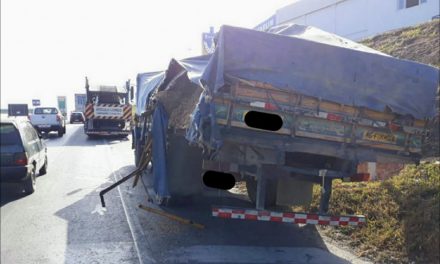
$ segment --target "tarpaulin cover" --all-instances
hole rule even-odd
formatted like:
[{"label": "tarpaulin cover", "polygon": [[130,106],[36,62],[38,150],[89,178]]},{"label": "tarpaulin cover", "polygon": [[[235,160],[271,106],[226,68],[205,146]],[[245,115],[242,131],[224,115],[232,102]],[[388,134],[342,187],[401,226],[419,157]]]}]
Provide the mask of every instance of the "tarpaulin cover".
[{"label": "tarpaulin cover", "polygon": [[167,168],[166,157],[166,133],[168,125],[168,121],[167,114],[164,109],[160,102],[157,105],[153,114],[152,135],[152,155],[153,169],[154,185],[154,189],[159,196],[164,198],[170,196],[168,188]]},{"label": "tarpaulin cover", "polygon": [[165,72],[153,72],[149,73],[141,73],[137,75],[137,79],[136,106],[136,114],[141,115],[145,110],[151,92],[161,84],[165,77]]},{"label": "tarpaulin cover", "polygon": [[439,69],[430,66],[414,62],[333,45],[329,45],[318,42],[295,37],[272,34],[246,29],[224,26],[220,31],[216,50],[201,78],[207,82],[209,89],[215,92],[224,85],[225,74],[229,74],[240,78],[268,83],[280,89],[295,91],[306,95],[313,96],[340,103],[382,111],[388,106],[391,110],[400,114],[409,114],[417,118],[433,117],[435,113],[435,100],[436,92],[439,81]]},{"label": "tarpaulin cover", "polygon": [[[348,105],[368,108],[382,112],[387,106],[399,114],[409,114],[417,118],[429,118],[435,116],[435,99],[439,78],[439,70],[434,67],[381,54],[359,44],[355,45],[342,39],[326,43],[325,39],[335,39],[335,35],[308,27],[296,25],[287,25],[275,32],[280,34],[275,34],[228,26],[223,26],[219,33],[215,53],[211,56],[203,56],[178,61],[188,72],[189,79],[198,84],[200,80],[205,81],[210,92],[215,92],[224,85],[224,75],[229,74],[236,77],[268,83],[281,89],[293,91]],[[145,100],[153,89],[158,86],[163,79],[164,73],[149,73],[138,75],[138,114],[144,110]]]}]

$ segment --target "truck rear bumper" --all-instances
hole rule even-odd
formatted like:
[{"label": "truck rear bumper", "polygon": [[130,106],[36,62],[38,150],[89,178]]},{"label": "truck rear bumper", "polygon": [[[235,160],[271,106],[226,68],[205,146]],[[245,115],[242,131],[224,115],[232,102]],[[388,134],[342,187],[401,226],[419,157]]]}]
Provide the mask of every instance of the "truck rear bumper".
[{"label": "truck rear bumper", "polygon": [[333,216],[310,213],[296,212],[279,212],[263,210],[234,208],[222,208],[214,207],[212,210],[212,216],[215,217],[229,219],[236,219],[258,221],[275,222],[279,222],[295,224],[329,225],[334,226],[361,226],[366,224],[366,217],[362,215]]},{"label": "truck rear bumper", "polygon": [[42,132],[46,132],[57,131],[63,127],[59,125],[34,125],[34,126],[38,131]]},{"label": "truck rear bumper", "polygon": [[109,136],[127,136],[132,132],[128,131],[104,131],[94,130],[90,131],[90,130],[86,132],[84,132],[88,135],[92,135]]}]

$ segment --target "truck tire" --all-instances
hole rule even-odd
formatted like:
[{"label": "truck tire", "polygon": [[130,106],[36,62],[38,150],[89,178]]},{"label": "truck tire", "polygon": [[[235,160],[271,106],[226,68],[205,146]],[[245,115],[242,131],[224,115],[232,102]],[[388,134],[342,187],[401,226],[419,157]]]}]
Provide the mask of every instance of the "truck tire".
[{"label": "truck tire", "polygon": [[171,196],[171,201],[182,198],[190,200],[190,197],[201,193],[202,189],[202,151],[197,147],[189,146],[183,135],[170,134],[168,138],[167,159],[167,169],[169,189]]},{"label": "truck tire", "polygon": [[[268,180],[266,186],[265,207],[269,207],[276,206],[277,194],[277,181],[272,180]],[[254,205],[256,204],[257,182],[254,178],[255,177],[251,177],[246,180],[246,184],[247,192],[249,198]]]},{"label": "truck tire", "polygon": [[59,137],[62,137],[63,135],[63,129],[61,128],[59,128],[57,134],[58,132],[57,136]]},{"label": "truck tire", "polygon": [[45,175],[47,172],[48,164],[48,160],[46,155],[44,165],[40,168],[39,173],[40,177],[42,175]]},{"label": "truck tire", "polygon": [[36,181],[35,168],[33,168],[28,178],[24,183],[23,188],[26,194],[31,194],[35,191],[36,185]]}]

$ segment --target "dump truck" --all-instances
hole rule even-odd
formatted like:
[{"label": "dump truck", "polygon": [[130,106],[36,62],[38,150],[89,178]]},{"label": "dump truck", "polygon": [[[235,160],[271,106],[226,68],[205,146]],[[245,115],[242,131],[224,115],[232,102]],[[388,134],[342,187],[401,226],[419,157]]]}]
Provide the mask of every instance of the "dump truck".
[{"label": "dump truck", "polygon": [[91,137],[96,136],[128,136],[131,132],[130,124],[132,115],[131,99],[133,98],[133,91],[129,80],[125,83],[125,87],[122,87],[110,85],[104,85],[90,86],[89,83],[87,76],[85,85],[86,93],[86,103],[84,113],[85,118],[84,129],[85,134]]},{"label": "dump truck", "polygon": [[[329,216],[328,212],[333,180],[339,179],[348,182],[369,180],[369,174],[357,172],[358,164],[362,162],[393,162],[418,163],[426,147],[433,144],[429,141],[431,130],[438,117],[435,107],[435,98],[438,93],[439,69],[410,61],[397,59],[351,41],[315,28],[293,24],[274,29],[269,33],[228,26],[223,26],[217,36],[215,52],[211,55],[171,61],[165,71],[138,74],[136,100],[137,104],[134,133],[135,162],[138,169],[127,177],[143,175],[151,182],[151,199],[158,204],[165,204],[169,201],[200,195],[207,189],[230,189],[238,182],[245,182],[249,200],[253,203],[253,208],[238,208],[226,205],[218,205],[212,208],[213,217],[328,225],[362,225],[367,221],[363,215]],[[312,198],[312,190],[315,183],[321,186],[320,208],[318,213],[281,211],[276,208],[308,207]]]}]

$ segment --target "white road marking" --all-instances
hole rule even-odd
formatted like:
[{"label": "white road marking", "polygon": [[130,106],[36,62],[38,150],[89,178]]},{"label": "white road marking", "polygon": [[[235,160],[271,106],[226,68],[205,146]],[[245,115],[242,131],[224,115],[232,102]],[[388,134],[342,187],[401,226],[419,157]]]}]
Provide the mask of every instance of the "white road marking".
[{"label": "white road marking", "polygon": [[[125,202],[119,185],[117,188],[121,201],[127,221],[135,247],[138,259],[140,264],[152,263],[156,263],[156,261],[150,257],[144,254],[142,255],[140,254],[139,245],[139,236],[144,236],[142,230],[138,221],[135,217],[133,218],[130,217],[128,211],[129,210]],[[112,162],[109,162],[110,166],[110,168],[112,171],[112,175],[115,181],[115,182],[122,178],[119,174],[120,173],[116,173],[114,168]],[[109,145],[105,145],[109,147],[109,152],[112,150],[111,146]],[[105,138],[104,141],[107,144],[108,142]],[[139,235],[138,232],[142,234]],[[107,159],[109,159],[108,157],[107,155]]]},{"label": "white road marking", "polygon": [[95,209],[90,213],[93,214],[98,213],[100,215],[104,215],[107,210],[107,209],[102,207],[101,204],[97,204],[95,207]]}]

